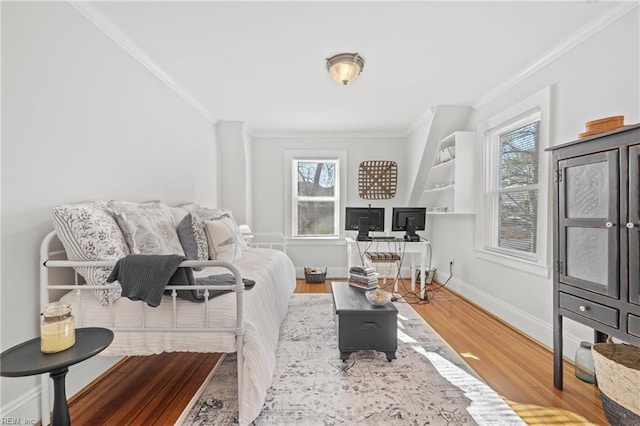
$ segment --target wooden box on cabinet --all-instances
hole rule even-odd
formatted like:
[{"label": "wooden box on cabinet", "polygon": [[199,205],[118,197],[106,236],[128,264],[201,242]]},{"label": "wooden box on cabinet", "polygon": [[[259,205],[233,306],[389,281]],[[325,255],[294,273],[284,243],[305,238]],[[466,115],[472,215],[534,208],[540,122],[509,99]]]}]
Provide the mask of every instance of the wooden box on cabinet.
[{"label": "wooden box on cabinet", "polygon": [[593,328],[596,341],[603,341],[607,335],[621,339],[631,344],[640,345],[640,299],[639,270],[640,182],[639,177],[640,149],[640,125],[635,125],[550,148],[554,173],[554,296],[554,386],[561,390],[563,385],[562,369],[563,349],[562,320],[566,317]]}]

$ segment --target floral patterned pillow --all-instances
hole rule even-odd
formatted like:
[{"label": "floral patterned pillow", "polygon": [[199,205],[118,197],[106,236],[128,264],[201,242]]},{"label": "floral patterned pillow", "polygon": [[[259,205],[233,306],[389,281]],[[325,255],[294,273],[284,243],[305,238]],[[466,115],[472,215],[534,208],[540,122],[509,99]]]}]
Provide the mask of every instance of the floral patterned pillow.
[{"label": "floral patterned pillow", "polygon": [[198,259],[210,259],[210,252],[206,232],[206,226],[205,221],[218,219],[226,215],[230,215],[230,211],[227,209],[215,209],[203,207],[196,204],[192,205],[191,213],[192,225],[194,236],[198,249]]},{"label": "floral patterned pillow", "polygon": [[[55,230],[66,251],[68,260],[85,260],[89,261],[110,260],[117,260],[131,253],[119,227],[113,217],[106,212],[106,201],[89,201],[81,204],[55,206],[52,210],[52,219]],[[97,286],[107,285],[107,279],[111,272],[111,268],[103,267],[76,267],[76,271],[85,278],[88,285]],[[102,305],[108,305],[110,296],[108,290],[96,290],[95,294]],[[121,289],[111,291],[112,302],[120,298]]]},{"label": "floral patterned pillow", "polygon": [[177,234],[176,227],[170,208],[164,203],[157,201],[142,204],[132,202],[112,200],[108,202],[108,209],[115,218],[122,232],[132,254],[175,254],[184,256],[185,254]]}]

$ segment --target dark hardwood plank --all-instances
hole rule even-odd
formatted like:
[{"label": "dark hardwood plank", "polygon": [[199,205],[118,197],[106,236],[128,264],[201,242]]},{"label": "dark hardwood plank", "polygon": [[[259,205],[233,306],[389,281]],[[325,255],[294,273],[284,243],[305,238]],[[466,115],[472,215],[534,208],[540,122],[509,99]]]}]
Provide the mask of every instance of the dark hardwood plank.
[{"label": "dark hardwood plank", "polygon": [[220,358],[220,354],[178,352],[146,356],[127,357],[69,400],[69,410],[73,424],[82,425],[127,425],[174,424],[182,412]]}]

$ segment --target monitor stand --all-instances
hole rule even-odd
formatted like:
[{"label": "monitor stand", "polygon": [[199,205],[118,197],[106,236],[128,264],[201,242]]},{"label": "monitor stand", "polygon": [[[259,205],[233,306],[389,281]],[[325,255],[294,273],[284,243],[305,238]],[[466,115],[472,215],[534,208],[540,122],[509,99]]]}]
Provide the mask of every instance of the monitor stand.
[{"label": "monitor stand", "polygon": [[418,242],[420,241],[420,237],[416,234],[414,233],[413,235],[406,233],[403,238],[405,241],[412,242]]},{"label": "monitor stand", "polygon": [[361,217],[359,218],[358,229],[358,234],[356,238],[357,241],[371,241],[371,237],[369,235],[369,218],[367,217]]},{"label": "monitor stand", "polygon": [[403,238],[405,241],[416,242],[420,241],[420,237],[417,235],[415,231],[416,229],[415,225],[414,220],[412,217],[408,217],[406,222],[405,229],[405,234]]}]

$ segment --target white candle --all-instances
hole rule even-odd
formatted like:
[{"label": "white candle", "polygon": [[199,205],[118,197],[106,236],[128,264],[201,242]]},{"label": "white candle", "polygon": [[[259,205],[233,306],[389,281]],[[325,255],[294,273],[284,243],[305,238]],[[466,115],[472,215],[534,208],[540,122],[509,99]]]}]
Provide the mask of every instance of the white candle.
[{"label": "white candle", "polygon": [[41,324],[41,351],[44,353],[53,353],[60,352],[69,348],[75,344],[75,334],[74,319],[69,305],[63,302],[55,302],[48,305],[45,310]]}]

